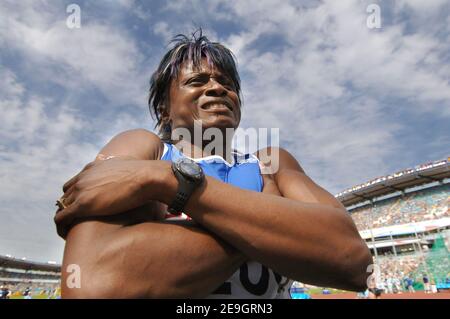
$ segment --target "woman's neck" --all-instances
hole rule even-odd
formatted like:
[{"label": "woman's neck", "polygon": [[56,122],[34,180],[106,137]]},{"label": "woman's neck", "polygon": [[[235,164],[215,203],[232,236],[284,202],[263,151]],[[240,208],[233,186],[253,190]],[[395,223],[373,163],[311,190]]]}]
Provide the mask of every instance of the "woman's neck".
[{"label": "woman's neck", "polygon": [[186,140],[180,140],[178,141],[174,141],[173,143],[184,155],[194,159],[199,158],[215,155],[219,156],[223,158],[230,163],[233,161],[231,152],[232,148],[231,147],[231,143],[215,144],[212,142],[205,143],[201,145],[197,145]]}]

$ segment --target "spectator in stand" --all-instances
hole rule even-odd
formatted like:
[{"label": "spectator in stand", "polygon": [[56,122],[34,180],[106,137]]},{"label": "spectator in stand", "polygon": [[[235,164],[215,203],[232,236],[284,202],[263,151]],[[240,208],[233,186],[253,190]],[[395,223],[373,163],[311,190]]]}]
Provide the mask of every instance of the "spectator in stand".
[{"label": "spectator in stand", "polygon": [[381,278],[377,278],[376,274],[375,276],[368,277],[368,284],[367,282],[368,288],[368,294],[367,298],[370,299],[379,299],[381,295],[381,289],[378,289],[377,284],[377,282],[381,280]]},{"label": "spectator in stand", "polygon": [[26,299],[32,299],[31,295],[31,291],[30,287],[27,287],[24,292],[23,295],[25,300]]},{"label": "spectator in stand", "polygon": [[407,276],[404,280],[407,291],[411,293],[415,293],[415,290],[413,286],[414,282],[412,278],[408,277]]},{"label": "spectator in stand", "polygon": [[392,274],[389,274],[386,280],[387,292],[391,294],[393,293],[393,278]]},{"label": "spectator in stand", "polygon": [[431,282],[431,293],[436,293],[438,292],[436,283],[434,279],[432,277]]},{"label": "spectator in stand", "polygon": [[401,294],[402,292],[401,282],[399,278],[395,277],[393,279],[393,291],[394,293],[398,293]]},{"label": "spectator in stand", "polygon": [[376,290],[380,290],[380,294],[383,293],[387,293],[387,291],[386,282],[384,278],[380,278],[382,279],[378,282],[377,281]]},{"label": "spectator in stand", "polygon": [[10,291],[7,285],[5,284],[1,286],[0,287],[0,299],[9,299]]},{"label": "spectator in stand", "polygon": [[427,293],[431,293],[431,289],[429,279],[427,275],[428,274],[423,274],[423,278],[422,278],[424,286],[424,292]]}]

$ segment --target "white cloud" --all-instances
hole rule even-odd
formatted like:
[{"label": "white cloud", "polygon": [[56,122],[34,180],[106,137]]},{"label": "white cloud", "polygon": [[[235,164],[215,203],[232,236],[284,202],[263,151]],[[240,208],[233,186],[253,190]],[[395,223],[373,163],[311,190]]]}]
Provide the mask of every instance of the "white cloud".
[{"label": "white cloud", "polygon": [[[8,67],[1,65],[0,74],[3,80],[0,84],[0,127],[0,174],[2,181],[0,188],[0,220],[0,233],[9,235],[10,241],[0,243],[0,254],[10,250],[23,251],[31,258],[41,260],[41,251],[30,249],[24,242],[32,237],[41,248],[52,242],[56,245],[47,252],[54,260],[61,260],[62,248],[61,240],[57,239],[53,224],[54,202],[61,194],[61,187],[64,182],[79,171],[87,162],[91,161],[104,143],[120,131],[142,125],[142,121],[124,114],[123,105],[136,107],[145,113],[149,65],[143,65],[143,56],[130,34],[113,21],[106,24],[83,18],[92,13],[82,8],[82,27],[78,29],[67,29],[65,22],[67,15],[64,4],[45,1],[25,1],[21,2],[3,1],[0,5],[0,43],[21,62],[20,66],[14,64]],[[76,97],[88,91],[96,91],[96,98],[106,97],[110,113],[105,114],[105,118],[91,118],[83,100]],[[28,83],[41,83],[57,86],[59,91],[53,96]],[[120,107],[117,120],[110,120]],[[132,4],[129,2],[122,2],[123,7]],[[85,142],[87,134],[90,139]]]},{"label": "white cloud", "polygon": [[[18,238],[24,237],[33,238],[36,243],[41,243],[58,242],[54,229],[52,217],[55,210],[54,200],[61,195],[61,185],[87,163],[92,160],[98,147],[88,143],[81,143],[73,137],[87,126],[81,119],[71,112],[71,108],[66,105],[57,105],[57,112],[52,115],[47,113],[44,106],[53,103],[51,99],[31,94],[27,99],[24,94],[28,88],[18,80],[16,75],[10,69],[1,69],[0,76],[7,79],[0,87],[3,94],[0,103],[0,125],[1,129],[0,134],[1,145],[0,152],[0,174],[2,181],[0,185],[0,200],[2,204],[0,208],[0,233],[9,234],[9,238],[18,240],[12,247],[0,245],[0,251],[13,248],[19,251],[22,244]],[[41,259],[40,250],[27,250],[30,258]],[[52,258],[58,258],[61,253],[61,241],[58,250],[52,252]]]},{"label": "white cloud", "polygon": [[[380,32],[366,28],[367,14],[363,3],[359,1],[325,1],[307,10],[298,11],[294,2],[258,1],[227,2],[244,26],[241,33],[230,36],[227,41],[237,54],[241,71],[251,76],[244,78],[245,100],[244,117],[248,116],[245,125],[268,126],[279,126],[285,142],[294,147],[293,152],[317,181],[335,191],[339,189],[388,172],[396,153],[401,151],[402,146],[395,136],[402,128],[403,123],[391,118],[389,109],[403,107],[404,116],[420,116],[425,113],[450,117],[450,85],[448,80],[448,64],[440,56],[450,48],[437,35],[422,33],[407,34],[404,25],[385,25]],[[262,52],[252,48],[255,42],[268,34],[275,34],[288,43],[271,49],[266,46]],[[404,101],[403,105],[385,105],[388,98]],[[433,12],[439,8],[437,1],[430,10],[423,10],[421,14]],[[445,20],[440,24],[445,27]]]},{"label": "white cloud", "polygon": [[412,9],[418,13],[421,14],[428,15],[431,13],[435,12],[440,9],[444,6],[448,9],[449,8],[449,4],[447,0],[431,0],[427,1],[415,0],[396,0],[394,4],[400,8],[402,8],[407,7]]},{"label": "white cloud", "polygon": [[0,65],[0,73],[2,80],[0,87],[0,94],[4,100],[8,99],[13,98],[17,96],[21,97],[24,91],[24,90],[23,86],[19,83],[18,83],[15,75],[11,70],[7,69]]},{"label": "white cloud", "polygon": [[174,36],[173,32],[170,31],[168,22],[163,21],[162,21],[155,23],[153,26],[153,33],[157,35],[162,37],[166,42],[170,41],[173,37]]},{"label": "white cloud", "polygon": [[[139,51],[134,40],[127,32],[115,25],[112,20],[110,24],[90,23],[83,23],[79,29],[71,29],[66,26],[65,20],[67,16],[63,6],[32,2],[27,6],[20,6],[13,8],[3,8],[0,12],[1,29],[0,35],[10,48],[18,49],[24,55],[31,66],[35,63],[49,67],[48,79],[65,87],[85,89],[93,86],[98,88],[110,101],[140,105],[145,101],[145,87],[147,74],[143,73],[139,66],[143,61],[143,56]],[[81,10],[82,15],[89,14]]]}]

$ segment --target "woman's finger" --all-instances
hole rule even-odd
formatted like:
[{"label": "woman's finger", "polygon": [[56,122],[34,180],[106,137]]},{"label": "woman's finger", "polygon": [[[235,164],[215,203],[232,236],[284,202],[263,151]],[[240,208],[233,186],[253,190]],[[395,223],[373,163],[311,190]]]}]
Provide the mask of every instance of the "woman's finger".
[{"label": "woman's finger", "polygon": [[[70,192],[70,189],[62,198],[63,204],[67,207],[74,203],[76,200],[76,195],[74,191]],[[74,186],[72,186],[71,190],[73,190]]]},{"label": "woman's finger", "polygon": [[63,186],[63,192],[66,193],[68,189],[69,189],[78,181],[79,177],[79,176],[81,172],[79,173],[66,182]]},{"label": "woman's finger", "polygon": [[66,189],[62,197],[60,198],[67,198],[74,192],[76,185],[74,182],[68,189]]},{"label": "woman's finger", "polygon": [[79,180],[81,174],[87,170],[91,168],[97,164],[101,162],[102,161],[94,161],[89,163],[79,172],[79,173],[74,176],[68,181],[63,185],[63,191],[65,194],[67,190],[75,183]]},{"label": "woman's finger", "polygon": [[54,221],[57,227],[57,231],[60,236],[64,238],[65,238],[66,231],[73,222],[76,216],[75,215],[76,209],[76,205],[75,203],[63,209],[57,211],[54,217]]}]

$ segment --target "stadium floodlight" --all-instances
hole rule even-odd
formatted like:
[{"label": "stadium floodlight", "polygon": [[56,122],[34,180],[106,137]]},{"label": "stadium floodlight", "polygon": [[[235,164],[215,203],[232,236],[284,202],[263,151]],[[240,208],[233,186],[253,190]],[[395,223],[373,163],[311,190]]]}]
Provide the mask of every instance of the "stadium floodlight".
[{"label": "stadium floodlight", "polygon": [[20,259],[25,260],[28,258],[24,257]]},{"label": "stadium floodlight", "polygon": [[11,258],[12,258],[12,255],[6,254],[6,257]]},{"label": "stadium floodlight", "polygon": [[54,261],[49,261],[46,263],[54,265],[57,263]]}]

